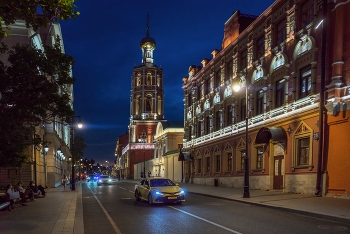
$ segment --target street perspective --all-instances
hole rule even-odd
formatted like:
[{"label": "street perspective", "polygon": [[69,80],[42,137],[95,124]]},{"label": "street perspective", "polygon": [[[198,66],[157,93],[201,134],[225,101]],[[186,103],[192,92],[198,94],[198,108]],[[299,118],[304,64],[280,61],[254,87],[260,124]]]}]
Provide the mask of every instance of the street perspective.
[{"label": "street perspective", "polygon": [[350,0],[192,0],[100,1],[1,0],[0,8],[0,232],[6,234],[86,234],[105,233],[128,234],[222,234],[226,233],[245,234],[350,234],[350,155],[347,149],[350,138],[350,46]]}]

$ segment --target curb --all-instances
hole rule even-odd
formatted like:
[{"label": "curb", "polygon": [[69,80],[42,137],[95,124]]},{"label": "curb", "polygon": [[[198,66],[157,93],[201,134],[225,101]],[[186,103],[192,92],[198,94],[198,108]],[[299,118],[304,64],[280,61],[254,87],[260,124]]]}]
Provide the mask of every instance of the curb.
[{"label": "curb", "polygon": [[347,224],[348,226],[349,220],[350,219],[343,218],[327,215],[321,214],[305,211],[289,208],[268,205],[261,203],[246,201],[238,199],[231,198],[227,198],[213,195],[200,193],[196,192],[186,191],[188,193],[209,197],[225,200],[239,202],[245,204],[255,205],[261,207],[269,208],[279,210],[285,211],[290,213],[294,213],[302,215],[309,216],[321,219],[324,219],[328,221],[333,221]]}]

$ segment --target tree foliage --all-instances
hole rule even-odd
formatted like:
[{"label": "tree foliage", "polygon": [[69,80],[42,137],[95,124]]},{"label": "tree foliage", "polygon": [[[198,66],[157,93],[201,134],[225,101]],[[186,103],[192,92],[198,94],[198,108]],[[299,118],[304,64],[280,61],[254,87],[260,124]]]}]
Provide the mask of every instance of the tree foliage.
[{"label": "tree foliage", "polygon": [[85,143],[85,138],[80,134],[76,134],[74,138],[74,146],[72,150],[73,157],[76,159],[82,159],[83,157],[83,153],[87,146]]},{"label": "tree foliage", "polygon": [[0,166],[17,166],[23,163],[28,155],[24,152],[27,147],[33,144],[33,127],[43,123],[52,121],[53,117],[58,117],[63,122],[68,122],[74,116],[74,112],[71,106],[71,91],[75,78],[71,76],[71,70],[75,60],[70,56],[62,53],[61,51],[59,38],[58,37],[53,47],[45,46],[43,51],[32,47],[28,45],[17,45],[8,51],[8,65],[0,61]]},{"label": "tree foliage", "polygon": [[[75,10],[76,7],[73,0],[0,0],[0,21],[4,21],[5,28],[10,28],[11,24],[15,23],[16,20],[21,19],[26,22],[26,27],[28,28],[32,27],[36,31],[40,27],[45,27],[49,24],[53,22],[57,22],[60,20],[67,20],[71,18],[75,19],[80,13]],[[2,26],[0,29],[0,39],[8,34],[6,32]]]}]

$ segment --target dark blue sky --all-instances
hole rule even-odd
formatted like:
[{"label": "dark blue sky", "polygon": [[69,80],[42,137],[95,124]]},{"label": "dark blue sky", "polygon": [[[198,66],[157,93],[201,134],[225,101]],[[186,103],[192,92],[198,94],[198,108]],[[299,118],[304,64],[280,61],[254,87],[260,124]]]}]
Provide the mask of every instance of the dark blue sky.
[{"label": "dark blue sky", "polygon": [[165,111],[165,119],[170,120],[183,120],[183,105],[182,78],[188,75],[187,72],[190,65],[201,65],[201,61],[205,58],[212,58],[211,52],[215,49],[221,49],[221,44],[223,37],[224,24],[237,9],[246,14],[259,15],[275,1],[271,0],[192,0],[188,1],[180,0],[130,0],[126,1],[108,0],[90,1],[76,1],[77,9],[81,14],[77,19],[61,23],[65,52],[74,57],[76,62],[72,73],[77,79],[74,88],[74,107],[76,114],[81,116],[85,128],[76,130],[76,134],[80,133],[85,137],[88,147],[84,153],[84,158],[93,159],[100,163],[113,160],[117,137],[126,133],[129,122],[130,89],[133,66],[141,64],[141,50],[138,43],[146,34],[146,22],[147,14],[150,13],[150,36],[156,40],[157,47],[154,53],[155,63],[163,68],[164,73]]}]

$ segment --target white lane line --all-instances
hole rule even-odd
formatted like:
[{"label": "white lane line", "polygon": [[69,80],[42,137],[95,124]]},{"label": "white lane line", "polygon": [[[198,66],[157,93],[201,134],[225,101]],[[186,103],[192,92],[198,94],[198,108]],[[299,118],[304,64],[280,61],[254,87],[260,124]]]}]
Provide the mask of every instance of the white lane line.
[{"label": "white lane line", "polygon": [[103,211],[107,217],[111,224],[117,234],[122,234],[122,233],[112,219],[108,213],[99,200],[93,192],[92,191],[90,187],[90,189],[93,195],[97,201]]},{"label": "white lane line", "polygon": [[192,214],[182,210],[176,208],[172,206],[167,206],[169,207],[183,213],[193,217],[199,219],[203,221],[211,224],[226,230],[233,233],[238,234],[243,234],[239,232],[228,228],[221,225],[208,220]]},{"label": "white lane line", "polygon": [[126,190],[126,189],[122,187],[118,187],[124,190]]},{"label": "white lane line", "polygon": [[129,190],[129,192],[134,193],[134,191]]}]

